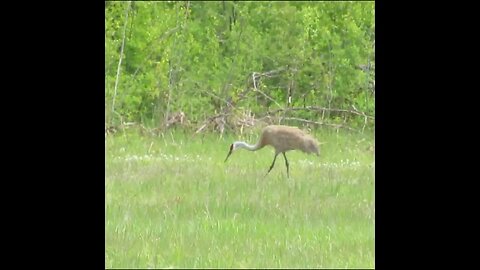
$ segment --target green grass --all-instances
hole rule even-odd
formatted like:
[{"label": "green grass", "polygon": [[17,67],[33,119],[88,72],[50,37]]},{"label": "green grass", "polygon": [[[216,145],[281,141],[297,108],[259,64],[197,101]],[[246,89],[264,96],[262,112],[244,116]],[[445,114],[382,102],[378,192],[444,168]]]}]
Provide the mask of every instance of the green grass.
[{"label": "green grass", "polygon": [[233,153],[226,164],[224,160],[231,142],[240,138],[255,144],[257,135],[221,138],[215,135],[192,137],[179,132],[161,137],[142,137],[132,134],[122,134],[106,139],[106,268],[263,268],[270,267],[293,268],[374,268],[374,176],[373,133],[355,134],[324,131],[315,135],[321,142],[321,156],[307,155],[299,151],[286,152],[290,165],[290,178],[286,177],[284,158],[279,154],[276,164],[268,176],[264,176],[273,159],[273,148],[267,147],[256,152],[251,152],[241,149]]}]

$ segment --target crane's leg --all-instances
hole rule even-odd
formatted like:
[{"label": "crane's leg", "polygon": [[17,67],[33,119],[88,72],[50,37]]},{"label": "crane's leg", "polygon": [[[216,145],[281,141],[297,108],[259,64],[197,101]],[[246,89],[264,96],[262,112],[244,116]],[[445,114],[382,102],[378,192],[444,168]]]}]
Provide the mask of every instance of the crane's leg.
[{"label": "crane's leg", "polygon": [[267,173],[266,174],[266,175],[271,171],[274,166],[276,159],[276,158],[278,154],[277,152],[274,157],[274,159]]},{"label": "crane's leg", "polygon": [[286,156],[285,152],[282,152],[285,159],[285,163],[287,168],[287,178],[289,178],[289,164],[287,159]]}]

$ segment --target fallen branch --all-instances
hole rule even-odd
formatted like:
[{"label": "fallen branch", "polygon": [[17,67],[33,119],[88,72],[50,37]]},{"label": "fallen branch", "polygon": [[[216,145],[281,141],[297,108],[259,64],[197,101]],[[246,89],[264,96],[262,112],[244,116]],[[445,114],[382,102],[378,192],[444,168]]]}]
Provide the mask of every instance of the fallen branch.
[{"label": "fallen branch", "polygon": [[322,125],[329,126],[336,128],[336,129],[341,128],[347,129],[352,131],[356,131],[356,130],[347,126],[342,125],[338,124],[333,124],[320,122],[308,120],[300,118],[290,117],[284,117],[283,120],[292,120],[310,124]]},{"label": "fallen branch", "polygon": [[[199,133],[204,129],[212,122],[216,121],[216,119],[220,118],[224,118],[228,115],[224,113],[220,113],[210,117],[205,120],[204,121],[202,126],[196,130],[194,135]],[[221,129],[221,133],[223,133],[223,126],[219,129]],[[224,122],[223,124],[225,124]]]},{"label": "fallen branch", "polygon": [[374,119],[375,119],[375,117],[368,115],[363,112],[357,110],[353,110],[339,109],[322,107],[314,106],[308,106],[304,107],[294,107],[277,109],[272,111],[267,111],[266,115],[276,114],[275,113],[286,111],[310,110],[321,111],[329,111],[344,112],[359,115],[367,118]]}]

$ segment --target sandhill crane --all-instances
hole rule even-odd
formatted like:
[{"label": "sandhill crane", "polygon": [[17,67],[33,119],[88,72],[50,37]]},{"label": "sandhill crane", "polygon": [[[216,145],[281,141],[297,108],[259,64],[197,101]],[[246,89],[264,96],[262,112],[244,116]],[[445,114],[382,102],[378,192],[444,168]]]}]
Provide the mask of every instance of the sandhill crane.
[{"label": "sandhill crane", "polygon": [[274,166],[278,154],[282,153],[285,159],[285,163],[287,170],[287,177],[289,177],[289,164],[285,152],[292,150],[300,150],[306,153],[312,153],[319,156],[319,151],[318,142],[313,137],[296,127],[277,125],[271,125],[264,128],[260,138],[254,146],[242,141],[236,141],[231,144],[229,152],[225,160],[225,163],[234,150],[241,148],[246,149],[251,151],[255,151],[260,149],[267,145],[273,146],[275,150],[275,155],[272,163],[266,175],[271,171]]}]

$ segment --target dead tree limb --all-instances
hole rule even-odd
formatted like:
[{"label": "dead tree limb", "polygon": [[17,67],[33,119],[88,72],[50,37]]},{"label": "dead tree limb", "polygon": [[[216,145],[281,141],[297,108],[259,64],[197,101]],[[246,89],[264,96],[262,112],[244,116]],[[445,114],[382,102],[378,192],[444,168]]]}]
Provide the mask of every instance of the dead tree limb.
[{"label": "dead tree limb", "polygon": [[257,72],[253,72],[258,76],[256,77],[274,77],[278,75],[278,73],[279,73],[286,70],[288,68],[284,67],[281,67],[277,69],[261,73]]},{"label": "dead tree limb", "polygon": [[290,117],[286,117],[282,119],[285,120],[292,120],[310,124],[322,125],[329,126],[333,127],[337,129],[342,128],[347,129],[352,131],[356,131],[356,130],[347,126],[342,125],[338,124],[334,124],[321,122],[313,121],[300,118]]},{"label": "dead tree limb", "polygon": [[112,103],[112,113],[115,112],[115,101],[117,93],[118,84],[120,72],[121,65],[123,57],[123,53],[124,49],[125,41],[126,28],[128,20],[128,13],[130,9],[131,3],[131,1],[129,1],[125,10],[125,20],[124,24],[122,42],[120,54],[119,58],[119,62],[117,67],[117,71],[114,89],[114,93]]},{"label": "dead tree limb", "polygon": [[354,114],[371,119],[376,119],[372,116],[368,115],[363,112],[356,110],[352,110],[340,109],[330,108],[315,106],[308,106],[304,107],[298,107],[284,108],[278,109],[271,111],[267,111],[266,115],[276,114],[275,113],[286,111],[310,110],[321,111],[329,111],[342,112]]},{"label": "dead tree limb", "polygon": [[[227,115],[223,113],[219,113],[219,114],[214,115],[208,118],[204,121],[202,126],[195,131],[194,135],[199,133],[205,129],[211,122],[213,122],[217,119],[221,118],[225,118]],[[223,126],[222,129],[221,127],[222,131],[223,131]],[[225,124],[224,122],[223,124]]]},{"label": "dead tree limb", "polygon": [[216,99],[225,103],[226,105],[231,106],[232,106],[231,102],[230,102],[227,100],[214,94],[204,90],[201,90],[199,91],[210,96]]},{"label": "dead tree limb", "polygon": [[[174,87],[174,76],[174,72],[177,73],[177,66],[172,62],[174,61],[169,61],[169,72],[168,95],[167,99],[166,110],[164,116],[164,122],[163,124],[165,128],[169,127],[167,126],[170,110],[170,105],[172,93],[172,91]],[[173,47],[176,48],[176,45],[178,41],[178,37],[173,40]],[[180,23],[178,19],[177,18],[176,24],[176,28],[180,28]],[[177,63],[176,64],[179,62],[178,57],[174,57]],[[177,16],[179,16],[179,11],[177,8]]]},{"label": "dead tree limb", "polygon": [[252,78],[254,87],[254,91],[256,91],[260,93],[268,99],[272,101],[279,107],[281,107],[281,105],[275,100],[256,87],[256,79],[260,77],[255,76],[259,73],[256,72],[253,72],[252,74]]}]

